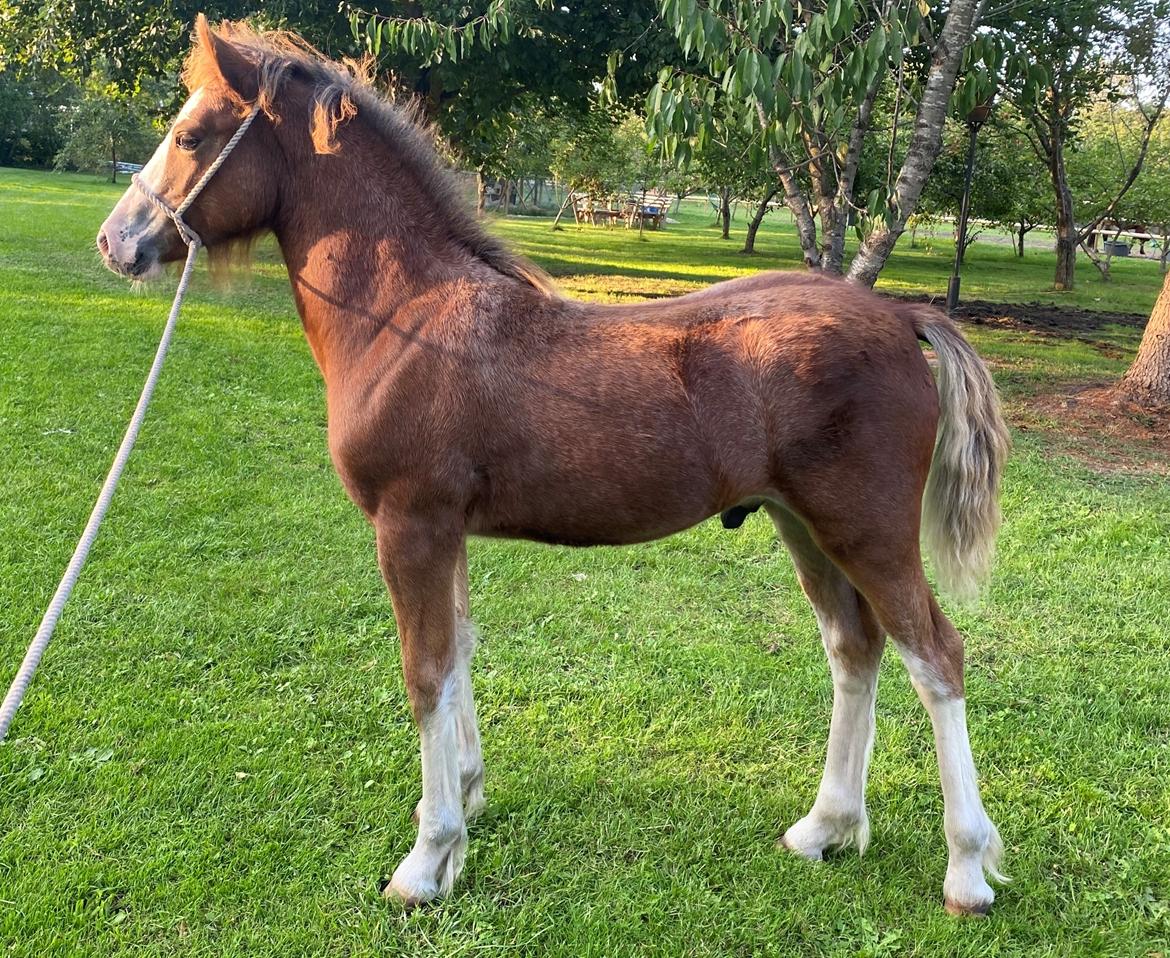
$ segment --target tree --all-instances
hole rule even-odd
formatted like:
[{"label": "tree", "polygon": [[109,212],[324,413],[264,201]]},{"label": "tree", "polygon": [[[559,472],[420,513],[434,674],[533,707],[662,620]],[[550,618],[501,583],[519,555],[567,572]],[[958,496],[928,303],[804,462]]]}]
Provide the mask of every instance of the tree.
[{"label": "tree", "polygon": [[598,80],[606,76],[612,50],[636,47],[639,55],[614,66],[629,91],[644,92],[661,60],[651,26],[656,12],[654,0],[624,0],[571,7],[542,0],[417,0],[403,16],[402,3],[386,2],[348,6],[353,37],[416,96],[465,164],[482,172],[500,164],[499,146],[507,140],[498,133],[521,98],[540,104],[553,116],[581,119],[589,112]]},{"label": "tree", "polygon": [[[734,201],[751,197],[756,198],[770,189],[773,197],[780,186],[770,162],[766,144],[755,130],[746,130],[737,120],[735,109],[724,99],[720,105],[725,109],[714,117],[709,134],[695,153],[692,164],[697,175],[704,184],[715,189],[719,198],[717,216],[721,226],[721,238],[730,239],[731,206]],[[750,222],[744,252],[753,253],[755,236],[763,217],[761,213]]]},{"label": "tree", "polygon": [[[971,185],[970,206],[971,225],[968,230],[963,254],[982,232],[979,223],[995,223],[1011,230],[1017,254],[1023,256],[1023,243],[1027,233],[1041,223],[1051,222],[1051,196],[1045,185],[1045,172],[1031,155],[1030,147],[1012,126],[1011,118],[994,118],[978,132],[976,161]],[[970,134],[966,124],[951,122],[947,127],[943,147],[921,198],[919,210],[958,218],[966,177],[966,159]]]},{"label": "tree", "polygon": [[[872,221],[848,275],[858,281],[872,285],[915,205],[938,150],[951,97],[977,18],[981,0],[953,0],[940,28],[941,13],[918,0],[822,0],[747,4],[724,0],[662,0],[663,19],[676,36],[686,60],[684,67],[664,69],[645,103],[649,126],[666,150],[682,160],[709,137],[721,94],[743,104],[738,121],[761,135],[796,225],[806,267],[843,272],[845,233],[851,217],[861,206]],[[874,189],[863,206],[854,199],[855,178],[880,89],[891,82],[918,98],[917,119],[900,171],[888,190]],[[963,88],[972,95],[987,72],[972,63]]]},{"label": "tree", "polygon": [[1159,237],[1161,268],[1165,273],[1170,255],[1170,119],[1164,117],[1154,131],[1140,178],[1125,199],[1118,213],[1119,217],[1132,223],[1143,225],[1146,230]]},{"label": "tree", "polygon": [[69,86],[51,71],[0,69],[0,166],[27,165],[50,166],[62,145],[58,127],[58,114],[72,91]]},{"label": "tree", "polygon": [[[881,218],[874,217],[876,224],[863,241],[860,250],[851,263],[848,276],[853,281],[872,286],[912,215],[941,147],[942,134],[965,51],[973,36],[983,5],[983,0],[953,1],[936,42],[930,45],[930,65],[919,101],[913,132],[907,152]],[[991,77],[999,67],[1000,50],[984,36],[977,47],[968,51],[969,70],[956,107],[962,116],[989,96]],[[972,58],[977,53],[983,64]]]},{"label": "tree", "polygon": [[347,22],[338,12],[336,0],[267,0],[262,6],[253,0],[52,0],[0,0],[0,51],[10,62],[51,67],[78,83],[86,81],[96,70],[121,90],[132,90],[146,82],[168,79],[168,113],[181,97],[177,69],[189,46],[194,19],[200,11],[213,20],[250,18],[258,24],[272,27],[291,26],[327,52],[336,55],[356,53]]},{"label": "tree", "polygon": [[[560,125],[533,96],[524,96],[517,100],[509,111],[498,115],[490,126],[484,128],[484,132],[490,134],[491,144],[485,144],[482,153],[485,159],[477,170],[478,208],[483,210],[485,198],[485,176],[503,179],[502,204],[506,213],[514,188],[519,191],[526,180],[537,183],[547,175],[550,167],[552,139],[560,132]],[[515,200],[521,204],[525,197],[518,195]]]},{"label": "tree", "polygon": [[[1110,218],[1142,170],[1150,135],[1164,110],[1170,90],[1170,62],[1167,58],[1163,25],[1170,11],[1167,0],[1129,0],[1123,5],[1107,0],[1080,0],[1063,4],[1007,4],[990,23],[1011,41],[1019,59],[1044,64],[1048,73],[1042,97],[1035,97],[1031,90],[1009,89],[1035,152],[1048,171],[1055,204],[1057,240],[1054,285],[1058,290],[1074,288],[1077,250],[1103,221]],[[1075,143],[1079,122],[1088,106],[1103,95],[1113,97],[1136,90],[1142,76],[1155,77],[1155,86],[1138,100],[1143,119],[1143,136],[1126,169],[1119,170],[1109,197],[1078,218],[1078,207],[1069,177],[1067,154]]]},{"label": "tree", "polygon": [[994,217],[999,225],[1010,231],[1017,256],[1024,257],[1026,236],[1038,227],[1051,225],[1055,220],[1052,192],[1047,183],[1047,171],[1039,162],[1029,145],[1020,135],[1017,127],[1008,122],[997,125],[993,131],[992,153],[1001,160],[998,165],[1004,176],[1005,210]]},{"label": "tree", "polygon": [[771,180],[758,186],[758,191],[755,197],[756,207],[746,229],[744,246],[741,252],[747,255],[755,254],[755,244],[758,232],[766,215],[772,208],[772,204],[776,196],[780,191],[780,186],[778,180]]},{"label": "tree", "polygon": [[[1090,105],[1078,126],[1076,148],[1068,158],[1068,180],[1079,209],[1096,210],[1108,204],[1117,190],[1118,178],[1134,166],[1136,157],[1144,150],[1145,160],[1131,188],[1119,196],[1108,219],[1102,219],[1097,225],[1099,230],[1157,227],[1170,218],[1166,205],[1167,147],[1167,128],[1165,118],[1149,129],[1143,105],[1132,97],[1121,99],[1102,97]],[[1111,257],[1107,249],[1103,256],[1092,242],[1084,242],[1082,246],[1107,281],[1110,277]]]},{"label": "tree", "polygon": [[151,127],[146,99],[140,95],[123,95],[114,83],[94,78],[77,97],[71,101],[61,117],[61,130],[64,143],[54,162],[58,169],[76,169],[94,172],[110,171],[110,182],[117,182],[117,165],[124,161],[146,161],[158,138]]},{"label": "tree", "polygon": [[1170,404],[1170,274],[1167,274],[1142,338],[1136,358],[1116,389],[1117,396],[1146,405],[1153,403]]},{"label": "tree", "polygon": [[586,193],[599,198],[626,192],[645,183],[647,178],[658,170],[651,160],[640,120],[635,116],[606,108],[595,103],[593,109],[582,118],[563,123],[551,146],[550,172],[567,188],[566,199],[552,226],[556,228],[574,193]]}]

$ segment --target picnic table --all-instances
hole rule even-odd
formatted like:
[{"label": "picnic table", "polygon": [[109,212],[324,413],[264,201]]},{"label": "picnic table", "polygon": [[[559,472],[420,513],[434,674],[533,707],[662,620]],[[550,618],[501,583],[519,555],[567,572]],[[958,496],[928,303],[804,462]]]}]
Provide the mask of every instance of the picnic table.
[{"label": "picnic table", "polygon": [[644,224],[652,229],[659,229],[664,224],[669,207],[669,199],[663,192],[643,193],[633,193],[628,197],[623,212],[627,228],[632,228],[640,223]]},{"label": "picnic table", "polygon": [[622,217],[622,211],[609,203],[599,205],[590,194],[579,194],[574,197],[573,206],[575,220],[578,225],[586,223],[608,227],[612,226],[614,222]]},{"label": "picnic table", "polygon": [[623,200],[615,197],[599,199],[588,193],[574,194],[572,201],[575,220],[578,225],[588,224],[610,228],[620,221],[629,229],[643,224],[652,229],[660,229],[665,222],[670,200],[665,193],[657,191],[653,193],[629,193]]}]

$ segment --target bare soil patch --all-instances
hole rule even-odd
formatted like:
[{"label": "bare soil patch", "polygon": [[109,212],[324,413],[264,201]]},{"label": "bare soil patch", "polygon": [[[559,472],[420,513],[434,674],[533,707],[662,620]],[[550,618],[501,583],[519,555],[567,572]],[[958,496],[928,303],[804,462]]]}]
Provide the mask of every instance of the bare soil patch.
[{"label": "bare soil patch", "polygon": [[1042,432],[1058,448],[1099,471],[1145,473],[1170,476],[1170,405],[1151,407],[1120,398],[1114,392],[1115,383],[1095,383],[1072,386],[1064,385],[1056,390],[1027,397],[1009,407],[1009,417],[1017,430]]},{"label": "bare soil patch", "polygon": [[[1134,472],[1170,476],[1170,405],[1147,405],[1120,398],[1114,392],[1115,382],[1091,382],[1071,384],[1065,382],[1019,397],[1006,410],[1012,423],[1020,431],[1041,433],[1058,450],[1075,457],[1095,469],[1106,472]],[[1143,330],[1148,318],[1139,314],[1094,311],[1043,304],[1006,304],[975,301],[959,305],[954,316],[961,322],[1083,342],[1113,359],[1127,360],[1132,354],[1096,334],[1113,325]]]},{"label": "bare soil patch", "polygon": [[[1051,304],[1032,303],[1016,304],[990,302],[974,300],[960,303],[953,314],[959,321],[973,324],[1029,331],[1061,338],[1079,338],[1113,325],[1144,329],[1149,316],[1138,314],[1090,310]],[[942,308],[942,297],[912,296],[905,298],[911,301],[927,303]]]}]

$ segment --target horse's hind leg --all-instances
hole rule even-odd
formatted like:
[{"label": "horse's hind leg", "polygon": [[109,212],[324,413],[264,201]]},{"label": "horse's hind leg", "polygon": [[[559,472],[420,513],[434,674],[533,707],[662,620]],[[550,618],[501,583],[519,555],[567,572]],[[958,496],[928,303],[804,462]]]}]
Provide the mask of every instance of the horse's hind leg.
[{"label": "horse's hind leg", "polygon": [[[986,914],[995,896],[984,875],[1004,880],[998,869],[1002,846],[996,829],[983,808],[967,732],[963,675],[963,639],[941,611],[926,582],[916,537],[898,530],[917,530],[913,522],[888,521],[881,526],[867,522],[859,509],[832,530],[822,522],[818,538],[870,604],[880,624],[891,637],[909,671],[914,686],[932,721],[944,801],[944,826],[950,855],[943,891],[947,910],[955,914]],[[842,546],[833,545],[830,532],[849,529]]]},{"label": "horse's hind leg", "polygon": [[789,828],[782,839],[784,845],[802,856],[819,860],[827,848],[856,844],[862,853],[868,841],[869,828],[865,802],[866,779],[874,732],[874,710],[879,666],[885,639],[867,602],[811,538],[803,523],[785,508],[769,504],[768,510],[791,554],[803,588],[815,610],[833,679],[834,699],[824,773],[815,802],[807,815]]},{"label": "horse's hind leg", "polygon": [[882,609],[895,643],[909,671],[913,685],[932,720],[944,803],[944,825],[949,851],[948,866],[944,886],[944,903],[952,914],[987,914],[995,895],[985,877],[985,872],[1000,881],[1006,880],[998,868],[1003,849],[998,832],[983,808],[967,730],[963,670],[963,639],[940,609],[923,578],[919,588],[904,599],[894,598],[895,607]]}]

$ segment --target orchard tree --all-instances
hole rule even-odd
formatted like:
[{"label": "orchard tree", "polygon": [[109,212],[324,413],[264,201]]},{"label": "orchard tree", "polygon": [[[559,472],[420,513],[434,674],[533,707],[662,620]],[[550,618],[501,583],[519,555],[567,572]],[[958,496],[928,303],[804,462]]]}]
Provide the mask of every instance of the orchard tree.
[{"label": "orchard tree", "polygon": [[1052,191],[1047,183],[1047,172],[1015,125],[1009,121],[996,124],[990,132],[990,152],[999,160],[997,164],[1003,176],[1004,202],[1000,213],[994,217],[999,225],[1010,231],[1017,256],[1024,257],[1027,234],[1040,227],[1050,227],[1055,221],[1055,208]]},{"label": "orchard tree", "polygon": [[[729,240],[733,201],[768,195],[762,206],[766,213],[766,202],[778,192],[779,182],[772,168],[765,143],[753,128],[738,122],[735,110],[724,101],[722,115],[712,123],[710,133],[694,153],[692,166],[702,182],[715,190],[718,197],[717,214],[722,239]],[[764,216],[757,205],[757,214],[750,223],[744,253],[754,252],[754,240]]]},{"label": "orchard tree", "polygon": [[[486,175],[503,180],[503,208],[506,213],[511,198],[513,184],[521,185],[527,180],[538,182],[547,176],[551,161],[551,144],[560,127],[555,117],[551,116],[535,97],[524,96],[517,100],[509,111],[497,115],[492,123],[483,129],[491,135],[491,142],[484,145],[483,155],[487,158],[477,170],[478,209],[483,210],[485,198]],[[517,202],[523,202],[523,195],[518,195]]]},{"label": "orchard tree", "polygon": [[[1164,201],[1168,158],[1163,151],[1168,147],[1165,117],[1151,129],[1145,107],[1137,97],[1122,98],[1102,97],[1090,105],[1079,124],[1076,148],[1067,159],[1068,179],[1079,210],[1095,211],[1109,204],[1108,219],[1103,218],[1096,224],[1098,229],[1152,226],[1155,230],[1167,218]],[[1103,256],[1092,242],[1084,241],[1082,247],[1107,281],[1110,277],[1111,257],[1107,249]],[[1131,187],[1112,200],[1118,189],[1118,178],[1136,166],[1143,152],[1144,160]]]},{"label": "orchard tree", "polygon": [[741,252],[747,255],[755,254],[755,244],[759,230],[767,213],[772,210],[774,201],[780,190],[779,180],[773,176],[756,175],[753,185],[754,189],[752,198],[755,202],[755,209],[746,229],[744,246]]},{"label": "orchard tree", "polygon": [[1142,338],[1136,358],[1115,390],[1118,397],[1144,405],[1170,405],[1170,274],[1167,274]]},{"label": "orchard tree", "polygon": [[668,194],[675,197],[676,212],[680,207],[683,199],[703,189],[706,185],[699,174],[695,169],[683,167],[673,164],[667,164],[664,169],[660,180],[660,184]]},{"label": "orchard tree", "polygon": [[1119,215],[1129,221],[1143,225],[1151,233],[1159,237],[1161,269],[1165,272],[1170,258],[1170,118],[1164,117],[1153,132],[1146,162],[1138,181],[1123,202]]},{"label": "orchard tree", "polygon": [[[1123,5],[1110,0],[1081,0],[1062,4],[1005,4],[990,18],[989,25],[1009,41],[1019,62],[1045,64],[1047,75],[1041,96],[1008,82],[1008,88],[1023,119],[1022,127],[1047,172],[1054,200],[1057,259],[1053,285],[1058,289],[1074,288],[1077,252],[1102,222],[1111,217],[1139,175],[1146,158],[1149,141],[1170,97],[1170,65],[1164,26],[1170,11],[1168,0],[1128,0]],[[1079,205],[1069,175],[1069,153],[1075,148],[1080,124],[1092,104],[1104,97],[1117,98],[1134,93],[1142,124],[1136,150],[1116,172],[1107,195],[1088,207]]]},{"label": "orchard tree", "polygon": [[651,84],[666,44],[649,28],[656,14],[655,0],[618,0],[604,4],[553,3],[548,0],[419,0],[405,8],[398,2],[344,4],[354,40],[418,97],[429,118],[436,122],[465,165],[483,172],[499,164],[503,137],[497,134],[519,101],[537,102],[551,114],[567,120],[586,117],[599,80],[608,73],[611,50],[636,47],[639,55],[614,66],[631,93],[641,94]]},{"label": "orchard tree", "polygon": [[159,137],[151,127],[150,117],[152,104],[149,97],[139,92],[128,95],[122,93],[115,83],[102,80],[96,72],[82,92],[69,103],[61,115],[61,132],[64,143],[54,162],[57,169],[75,169],[97,173],[109,170],[111,183],[117,183],[117,165],[123,161],[145,162]]},{"label": "orchard tree", "polygon": [[557,229],[561,218],[576,192],[599,197],[621,194],[646,186],[648,178],[656,175],[659,169],[651,154],[638,117],[610,109],[596,104],[582,119],[563,122],[551,145],[550,173],[566,187],[566,197],[552,227]]},{"label": "orchard tree", "polygon": [[[1029,145],[1008,122],[994,118],[977,133],[977,150],[970,196],[970,215],[972,219],[960,257],[982,232],[980,223],[991,223],[1010,229],[1017,254],[1022,256],[1025,236],[1039,224],[1052,222],[1051,196],[1045,185],[1045,172],[1033,157]],[[965,124],[950,122],[947,127],[944,144],[921,200],[921,210],[958,219],[966,178],[966,166],[970,132]]]},{"label": "orchard tree", "polygon": [[[989,37],[970,47],[982,0],[953,0],[945,16],[922,0],[775,0],[751,5],[731,0],[662,0],[662,18],[679,42],[686,63],[663,69],[645,104],[650,128],[667,153],[681,162],[704,145],[715,124],[715,107],[722,95],[741,104],[739,122],[762,138],[797,228],[805,265],[831,272],[843,272],[846,229],[853,213],[866,218],[861,248],[848,269],[851,280],[872,286],[914,209],[936,158],[960,69],[966,68],[959,98],[968,110],[988,94],[991,72],[1000,66],[999,51]],[[854,193],[861,152],[871,129],[874,107],[883,84],[897,84],[899,113],[916,105],[914,124],[899,168],[886,186],[874,188],[860,203]]]}]

